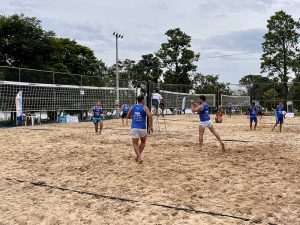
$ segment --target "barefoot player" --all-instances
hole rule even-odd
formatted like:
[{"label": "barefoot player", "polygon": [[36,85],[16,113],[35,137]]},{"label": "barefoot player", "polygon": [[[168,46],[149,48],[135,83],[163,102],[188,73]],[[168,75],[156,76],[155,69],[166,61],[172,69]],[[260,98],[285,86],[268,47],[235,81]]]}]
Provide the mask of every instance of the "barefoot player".
[{"label": "barefoot player", "polygon": [[100,100],[97,100],[95,106],[89,110],[90,111],[88,112],[93,114],[93,121],[95,128],[96,135],[97,134],[101,134],[101,132],[103,128],[103,121],[102,119],[103,115],[103,111],[102,109]]},{"label": "barefoot player", "polygon": [[283,102],[284,101],[280,101],[278,105],[277,105],[275,110],[276,122],[272,129],[273,132],[275,128],[279,123],[280,127],[280,132],[282,132],[282,123],[283,125],[285,115],[283,114],[285,114]]},{"label": "barefoot player", "polygon": [[219,135],[215,130],[210,119],[209,110],[209,106],[206,102],[206,97],[203,95],[201,95],[200,98],[200,105],[199,105],[193,100],[191,101],[191,105],[192,111],[193,113],[197,112],[199,115],[200,122],[199,129],[199,146],[200,150],[202,150],[203,142],[203,137],[205,130],[205,128],[209,128],[209,129],[215,136],[219,141],[221,145],[223,151],[225,151],[225,146],[221,139]]},{"label": "barefoot player", "polygon": [[257,109],[255,105],[255,102],[253,102],[251,106],[248,109],[248,113],[250,120],[250,130],[252,130],[253,128],[253,122],[255,123],[254,125],[254,130],[256,130],[257,126]]},{"label": "barefoot player", "polygon": [[129,105],[125,103],[125,104],[122,105],[122,113],[121,118],[122,116],[122,122],[124,126],[124,120],[126,120],[126,127],[128,125],[128,121],[127,116],[129,109]]},{"label": "barefoot player", "polygon": [[[144,97],[145,96],[141,95],[137,97],[138,104],[133,105],[129,111],[127,117],[128,118],[132,118],[131,133],[133,147],[136,154],[136,160],[138,163],[142,163],[142,159],[141,155],[145,147],[146,140],[147,134],[147,130],[146,126],[147,118],[148,116],[151,132],[153,132],[152,121],[152,116],[147,106],[144,106]],[[139,143],[139,138],[141,141],[140,145]]]}]

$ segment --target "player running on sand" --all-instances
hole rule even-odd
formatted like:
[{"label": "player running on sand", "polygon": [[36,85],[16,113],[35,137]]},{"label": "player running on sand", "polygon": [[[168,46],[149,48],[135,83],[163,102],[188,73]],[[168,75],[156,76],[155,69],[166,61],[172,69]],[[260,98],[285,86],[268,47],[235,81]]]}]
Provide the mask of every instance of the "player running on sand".
[{"label": "player running on sand", "polygon": [[[89,110],[89,113],[93,113],[93,121],[95,128],[96,135],[97,134],[101,134],[101,132],[103,128],[103,111],[102,109],[100,100],[97,100],[95,106]],[[99,133],[98,131],[99,129]]]},{"label": "player running on sand", "polygon": [[284,106],[282,101],[280,101],[278,105],[277,105],[275,110],[276,122],[272,129],[273,132],[275,128],[279,123],[280,127],[280,132],[282,132],[282,125],[284,122],[285,115]]},{"label": "player running on sand", "polygon": [[255,102],[253,102],[251,106],[248,109],[248,113],[250,120],[250,130],[252,130],[253,128],[253,122],[255,123],[254,125],[254,130],[256,130],[257,126],[257,109],[255,105]]},{"label": "player running on sand", "polygon": [[203,95],[202,95],[198,98],[200,98],[200,105],[199,105],[193,100],[191,101],[191,105],[192,111],[193,113],[197,112],[199,115],[200,122],[199,129],[199,146],[200,150],[202,150],[203,142],[203,137],[205,130],[205,128],[209,128],[209,129],[215,136],[219,141],[221,145],[223,151],[225,151],[225,146],[219,135],[215,130],[210,119],[209,110],[209,106],[206,102],[206,97]]},{"label": "player running on sand", "polygon": [[[133,147],[136,154],[136,160],[138,163],[142,163],[142,159],[141,155],[145,147],[146,140],[147,136],[146,120],[147,116],[149,119],[149,123],[151,131],[152,132],[153,132],[152,121],[152,116],[147,106],[144,106],[144,97],[145,96],[141,95],[137,97],[138,104],[133,105],[129,111],[127,117],[128,118],[132,118],[131,133]],[[139,143],[139,138],[141,141],[140,145]]]}]

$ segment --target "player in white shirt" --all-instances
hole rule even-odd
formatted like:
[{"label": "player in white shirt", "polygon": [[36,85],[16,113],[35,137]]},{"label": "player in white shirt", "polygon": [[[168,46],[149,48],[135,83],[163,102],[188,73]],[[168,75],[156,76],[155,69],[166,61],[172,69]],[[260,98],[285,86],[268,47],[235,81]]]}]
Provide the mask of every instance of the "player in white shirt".
[{"label": "player in white shirt", "polygon": [[154,94],[152,96],[152,105],[155,107],[156,111],[157,111],[161,101],[161,100],[164,98],[160,95],[159,90],[156,90]]}]

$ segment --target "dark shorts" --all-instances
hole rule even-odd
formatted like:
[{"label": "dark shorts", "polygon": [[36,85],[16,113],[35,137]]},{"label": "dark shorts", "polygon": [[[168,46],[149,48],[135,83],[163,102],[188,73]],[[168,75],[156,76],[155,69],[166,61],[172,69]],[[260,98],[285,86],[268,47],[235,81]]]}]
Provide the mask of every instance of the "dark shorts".
[{"label": "dark shorts", "polygon": [[257,122],[257,117],[250,117],[250,122]]},{"label": "dark shorts", "polygon": [[276,123],[279,124],[283,124],[284,122],[284,118],[282,117],[278,117],[280,118],[276,118]]},{"label": "dark shorts", "polygon": [[157,109],[158,109],[159,103],[160,102],[156,99],[152,99],[152,106],[153,106]]},{"label": "dark shorts", "polygon": [[260,116],[262,116],[264,114],[260,111],[259,110],[257,114]]},{"label": "dark shorts", "polygon": [[127,112],[123,112],[121,117],[124,119],[126,118],[128,113]]}]

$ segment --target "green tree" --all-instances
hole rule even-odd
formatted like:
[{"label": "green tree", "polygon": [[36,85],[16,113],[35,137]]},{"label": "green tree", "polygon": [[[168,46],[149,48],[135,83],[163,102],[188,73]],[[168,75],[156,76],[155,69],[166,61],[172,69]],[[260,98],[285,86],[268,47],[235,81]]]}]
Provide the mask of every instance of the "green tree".
[{"label": "green tree", "polygon": [[262,98],[264,107],[268,108],[270,110],[275,107],[275,99],[278,98],[279,95],[275,88],[271,88],[267,90],[262,94]]},{"label": "green tree", "polygon": [[230,94],[233,92],[230,90],[229,83],[219,82],[219,75],[204,75],[200,73],[197,73],[194,77],[193,79],[194,89],[195,90],[197,94],[216,94],[216,93],[221,91],[224,94]]},{"label": "green tree", "polygon": [[293,100],[294,107],[298,110],[299,113],[300,111],[300,75],[298,75],[293,79],[293,83],[291,89],[291,93],[290,100]]},{"label": "green tree", "polygon": [[132,72],[133,76],[132,78],[138,81],[145,81],[143,82],[150,80],[154,83],[158,83],[162,75],[162,71],[163,73],[161,66],[162,66],[160,61],[158,57],[157,57],[152,54],[148,54],[146,55],[142,55],[142,59],[132,68]]},{"label": "green tree", "polygon": [[5,76],[4,72],[0,70],[0,80],[5,80]]},{"label": "green tree", "polygon": [[191,48],[191,37],[182,31],[178,28],[174,29],[170,29],[165,33],[169,40],[165,43],[162,43],[161,46],[156,55],[161,59],[163,67],[167,69],[163,74],[163,78],[165,83],[174,84],[181,84],[185,85],[183,91],[186,92],[190,89],[192,72],[195,72],[197,67],[194,62],[198,61],[200,54],[195,52],[189,48]]},{"label": "green tree", "polygon": [[[51,43],[51,47],[50,60],[48,65],[48,69],[56,71],[63,73],[56,75],[56,82],[60,83],[69,84],[75,84],[80,85],[82,80],[83,85],[100,85],[106,75],[107,69],[104,63],[96,58],[93,51],[87,47],[78,44],[75,40],[71,40],[66,38],[52,38]],[[90,76],[84,76],[83,78],[80,76],[70,76],[69,73],[75,74],[92,75]]]},{"label": "green tree", "polygon": [[[122,87],[133,87],[132,81],[134,76],[133,71],[133,69],[136,64],[136,63],[134,60],[126,59],[122,61],[120,61],[118,62],[119,80],[119,86]],[[108,74],[110,79],[110,83],[113,87],[116,86],[116,64],[113,64],[108,70]]]},{"label": "green tree", "polygon": [[240,79],[239,83],[241,86],[246,88],[247,92],[247,93],[250,97],[251,101],[254,100],[263,100],[262,96],[264,92],[268,90],[274,86],[273,81],[273,80],[267,77],[265,77],[261,75],[247,75]]},{"label": "green tree", "polygon": [[299,77],[300,75],[300,52],[296,57],[292,64],[292,66],[293,64],[292,69],[294,73],[295,77]]},{"label": "green tree", "polygon": [[288,98],[288,88],[289,74],[293,66],[296,57],[298,40],[300,35],[297,31],[300,27],[300,21],[294,19],[283,11],[277,11],[268,21],[268,26],[267,24],[268,32],[264,36],[264,42],[262,43],[263,53],[261,59],[262,61],[261,66],[262,72],[266,72],[272,77],[278,77],[284,89],[283,97],[286,99]]},{"label": "green tree", "polygon": [[193,88],[196,92],[198,94],[215,94],[216,96],[216,108],[217,106],[218,108],[221,103],[221,96],[222,94],[231,95],[232,93],[228,83],[220,82],[219,79],[219,75],[204,75],[200,73],[196,73],[196,74],[193,78]]},{"label": "green tree", "polygon": [[[78,44],[75,40],[71,40],[66,38],[56,38],[54,32],[42,30],[41,21],[34,17],[27,17],[22,14],[20,15],[16,14],[8,17],[0,16],[0,65],[12,66],[55,71],[60,73],[55,73],[55,82],[62,84],[75,84],[80,85],[83,80],[83,85],[98,85],[107,75],[107,69],[104,63],[96,58],[93,51],[87,47]],[[21,81],[28,82],[53,83],[53,77],[52,73],[46,72],[39,72],[32,70],[22,70]],[[18,74],[13,70],[6,70],[1,79],[14,80],[18,80]],[[77,74],[84,74],[91,75],[91,77],[86,77],[82,80],[81,76],[70,76],[70,73]]]},{"label": "green tree", "polygon": [[56,71],[65,72],[76,74],[96,75],[97,72],[99,72],[99,62],[95,56],[93,51],[89,48],[85,46],[78,44],[75,40],[71,40],[67,38],[51,38],[51,50],[50,58],[51,60],[49,66]]},{"label": "green tree", "polygon": [[27,17],[22,14],[17,16],[17,14],[8,17],[0,16],[0,64],[3,65],[19,67],[27,67],[40,69],[44,69],[44,65],[49,61],[49,54],[51,50],[50,45],[50,40],[54,37],[54,33],[51,31],[44,31],[41,26],[41,21],[33,17]]}]

